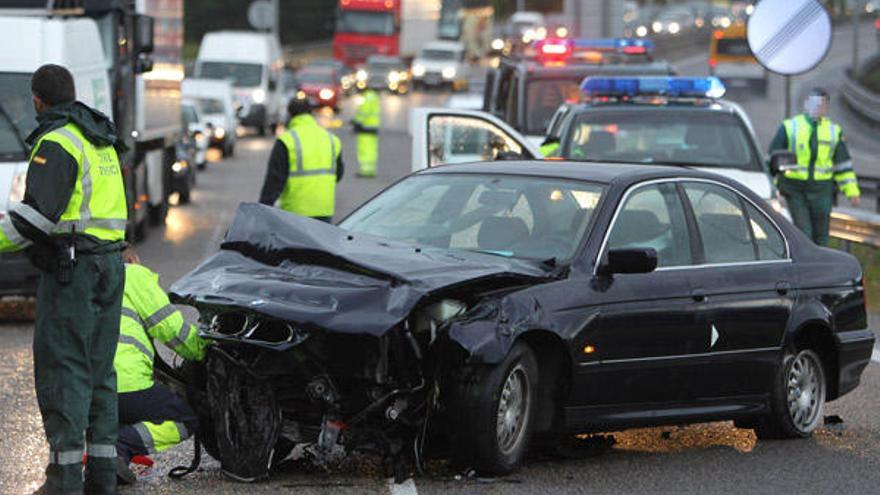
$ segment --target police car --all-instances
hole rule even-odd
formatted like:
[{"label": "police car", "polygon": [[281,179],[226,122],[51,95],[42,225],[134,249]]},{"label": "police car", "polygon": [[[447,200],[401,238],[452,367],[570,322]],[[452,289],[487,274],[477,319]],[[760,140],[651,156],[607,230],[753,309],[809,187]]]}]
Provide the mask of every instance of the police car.
[{"label": "police car", "polygon": [[497,68],[488,72],[483,99],[483,110],[499,117],[535,144],[541,144],[556,109],[562,104],[580,100],[580,84],[586,76],[600,76],[675,75],[675,68],[666,61],[653,61],[654,44],[648,39],[547,39],[535,43],[519,58],[502,58]]},{"label": "police car", "polygon": [[[549,130],[559,141],[558,156],[567,160],[676,165],[710,171],[739,181],[766,200],[778,211],[784,212],[752,124],[743,109],[735,103],[721,99],[726,90],[718,78],[658,77],[588,77],[580,85],[583,102],[559,106]],[[413,170],[449,163],[511,158],[518,156],[530,158],[542,156],[537,145],[508,123],[488,112],[423,108],[414,110],[410,121],[413,139],[412,162]]]}]

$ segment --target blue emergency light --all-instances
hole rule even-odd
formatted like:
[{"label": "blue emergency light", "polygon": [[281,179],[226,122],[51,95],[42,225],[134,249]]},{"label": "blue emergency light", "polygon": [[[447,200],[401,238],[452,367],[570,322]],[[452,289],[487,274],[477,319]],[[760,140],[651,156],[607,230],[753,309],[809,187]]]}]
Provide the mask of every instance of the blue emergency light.
[{"label": "blue emergency light", "polygon": [[633,98],[643,96],[662,96],[676,98],[703,98],[716,99],[724,96],[726,89],[722,82],[716,77],[586,77],[581,85],[581,90],[588,98],[601,97]]},{"label": "blue emergency light", "polygon": [[601,38],[599,39],[574,39],[573,44],[575,49],[579,50],[610,51],[631,54],[648,53],[653,52],[655,46],[653,41],[645,39],[617,38]]}]

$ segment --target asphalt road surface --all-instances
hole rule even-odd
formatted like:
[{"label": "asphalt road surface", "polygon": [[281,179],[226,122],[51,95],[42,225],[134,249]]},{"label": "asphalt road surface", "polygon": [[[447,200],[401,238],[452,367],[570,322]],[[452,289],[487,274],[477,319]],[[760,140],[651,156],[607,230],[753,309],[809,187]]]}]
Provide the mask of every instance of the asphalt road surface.
[{"label": "asphalt road surface", "polygon": [[[810,440],[756,442],[753,432],[734,428],[731,423],[634,430],[615,434],[616,443],[610,451],[579,460],[534,459],[512,476],[501,479],[473,479],[452,471],[441,463],[431,468],[429,475],[394,486],[373,463],[364,461],[330,473],[291,471],[275,475],[269,482],[242,484],[223,478],[216,460],[205,458],[201,470],[182,481],[172,481],[164,475],[171,466],[188,464],[192,451],[191,441],[157,457],[153,477],[121,492],[137,494],[191,493],[208,494],[226,493],[377,494],[503,494],[560,493],[571,494],[690,493],[713,494],[742,493],[880,493],[880,395],[880,351],[875,350],[875,358],[864,374],[862,385],[854,392],[827,406],[826,415],[838,415],[844,422],[823,427]],[[138,249],[145,263],[160,274],[166,287],[193,268],[217,247],[239,202],[257,200],[272,140],[247,136],[240,141],[233,158],[211,164],[200,176],[190,205],[171,208],[166,227],[152,230]],[[33,390],[31,343],[33,324],[0,324],[0,494],[28,494],[41,484],[48,451]],[[343,140],[347,173],[338,190],[338,218],[409,171],[410,146],[406,131],[408,108],[421,105],[442,105],[448,95],[439,92],[382,97],[383,117],[379,172],[377,179],[357,179],[353,137],[345,124],[352,113],[351,101],[344,104],[341,116],[321,115],[321,121],[335,129]],[[857,171],[880,176],[880,147],[875,132],[843,110],[837,97],[832,114],[841,123],[853,149]],[[822,84],[832,91],[838,86],[851,49],[852,34],[845,26],[837,32],[829,58],[814,72],[794,79],[795,95],[801,95],[813,85]],[[732,92],[729,97],[741,102],[750,115],[765,147],[782,117],[782,79],[774,76],[768,98]],[[676,61],[683,74],[706,74],[705,54]],[[862,54],[877,48],[873,38],[863,34]]]}]

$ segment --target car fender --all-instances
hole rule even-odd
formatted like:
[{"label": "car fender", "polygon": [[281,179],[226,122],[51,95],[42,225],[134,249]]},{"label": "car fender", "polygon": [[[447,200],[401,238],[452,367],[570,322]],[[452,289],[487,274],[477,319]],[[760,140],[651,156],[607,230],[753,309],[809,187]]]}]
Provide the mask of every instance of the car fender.
[{"label": "car fender", "polygon": [[828,308],[818,300],[812,299],[800,304],[796,304],[794,307],[781,343],[781,347],[784,348],[791,344],[794,338],[805,328],[809,328],[822,327],[833,333],[834,324],[833,321],[833,315],[829,308]]}]

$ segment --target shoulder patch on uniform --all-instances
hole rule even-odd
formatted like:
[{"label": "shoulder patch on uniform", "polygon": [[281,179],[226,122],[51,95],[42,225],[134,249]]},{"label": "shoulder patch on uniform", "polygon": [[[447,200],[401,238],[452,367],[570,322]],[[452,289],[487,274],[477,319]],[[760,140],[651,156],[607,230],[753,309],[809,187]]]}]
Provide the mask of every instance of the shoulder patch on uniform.
[{"label": "shoulder patch on uniform", "polygon": [[47,163],[47,162],[46,158],[39,155],[35,155],[32,160],[32,162],[37,164],[39,165],[43,165]]}]

